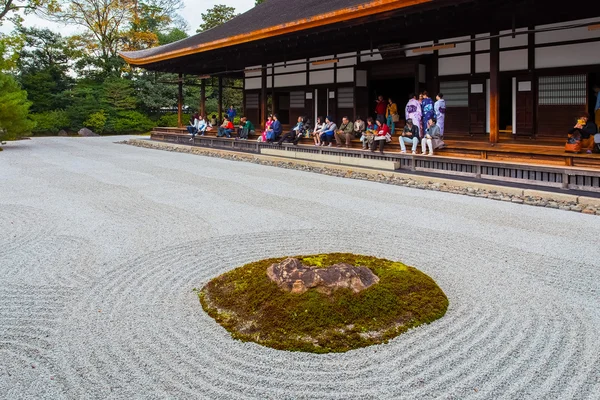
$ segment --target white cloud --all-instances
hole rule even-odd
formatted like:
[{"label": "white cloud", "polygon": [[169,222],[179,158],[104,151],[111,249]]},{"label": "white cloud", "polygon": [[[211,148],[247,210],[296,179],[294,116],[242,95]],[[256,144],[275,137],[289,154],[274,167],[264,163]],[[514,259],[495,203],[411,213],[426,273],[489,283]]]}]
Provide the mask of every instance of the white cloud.
[{"label": "white cloud", "polygon": [[[195,34],[196,30],[202,21],[201,17],[201,13],[217,4],[224,4],[235,7],[237,13],[242,13],[248,10],[254,6],[255,0],[227,0],[229,1],[219,0],[202,1],[194,0],[184,0],[184,9],[179,12],[184,17],[188,24],[188,34]],[[35,15],[28,15],[24,17],[24,26],[29,27],[48,28],[61,34],[66,36],[71,35],[81,30],[79,27],[71,25],[64,25],[45,20]],[[9,23],[4,23],[0,28],[0,33],[8,33],[12,31],[14,27]]]}]

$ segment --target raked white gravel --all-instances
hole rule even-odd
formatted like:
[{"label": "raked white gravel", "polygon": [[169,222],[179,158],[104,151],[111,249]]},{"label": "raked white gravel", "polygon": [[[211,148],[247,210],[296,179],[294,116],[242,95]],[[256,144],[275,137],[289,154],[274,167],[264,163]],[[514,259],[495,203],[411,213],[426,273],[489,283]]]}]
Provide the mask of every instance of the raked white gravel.
[{"label": "raked white gravel", "polygon": [[[114,144],[123,138],[52,138],[10,143],[0,155],[0,399],[238,399],[600,399],[600,218],[593,216],[379,184],[185,154],[164,152]],[[248,262],[268,257],[330,251],[363,253],[400,260],[434,277],[451,301],[446,317],[402,335],[388,344],[340,354],[319,355],[283,352],[236,340],[202,311],[194,291],[213,277]]]}]

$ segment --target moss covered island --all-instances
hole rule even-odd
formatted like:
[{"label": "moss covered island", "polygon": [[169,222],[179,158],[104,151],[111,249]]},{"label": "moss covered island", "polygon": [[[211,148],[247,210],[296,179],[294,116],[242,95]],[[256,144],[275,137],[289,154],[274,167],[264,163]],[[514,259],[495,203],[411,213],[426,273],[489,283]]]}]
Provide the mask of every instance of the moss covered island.
[{"label": "moss covered island", "polygon": [[334,253],[304,256],[296,256],[303,264],[323,268],[340,263],[367,267],[380,279],[378,283],[358,293],[348,289],[339,289],[328,295],[312,289],[302,294],[297,294],[284,291],[268,278],[266,271],[272,264],[282,262],[286,257],[261,260],[248,264],[219,276],[208,283],[199,293],[200,302],[207,313],[239,340],[250,341],[279,350],[300,351],[318,353],[341,352],[376,344],[384,343],[411,328],[437,320],[446,313],[449,302],[443,291],[430,277],[416,269],[394,261],[367,256],[342,253]]}]

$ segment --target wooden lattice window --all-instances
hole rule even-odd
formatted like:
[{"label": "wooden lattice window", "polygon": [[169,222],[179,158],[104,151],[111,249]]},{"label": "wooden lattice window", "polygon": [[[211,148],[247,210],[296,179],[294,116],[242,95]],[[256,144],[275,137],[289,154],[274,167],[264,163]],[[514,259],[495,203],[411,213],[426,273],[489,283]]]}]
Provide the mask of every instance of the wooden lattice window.
[{"label": "wooden lattice window", "polygon": [[446,81],[444,82],[440,82],[440,92],[444,95],[444,99],[446,103],[446,108],[453,107],[468,107],[469,103],[469,81]]},{"label": "wooden lattice window", "polygon": [[257,93],[247,93],[246,96],[246,109],[259,109],[259,94]]},{"label": "wooden lattice window", "polygon": [[353,108],[354,106],[354,88],[350,87],[348,88],[339,88],[338,91],[338,108]]},{"label": "wooden lattice window", "polygon": [[587,82],[586,75],[582,74],[580,75],[548,76],[540,77],[538,86],[539,96],[539,105],[585,105],[587,101]]},{"label": "wooden lattice window", "polygon": [[290,95],[290,108],[293,109],[304,109],[305,107],[305,92],[303,91],[298,91],[296,92],[291,92]]}]

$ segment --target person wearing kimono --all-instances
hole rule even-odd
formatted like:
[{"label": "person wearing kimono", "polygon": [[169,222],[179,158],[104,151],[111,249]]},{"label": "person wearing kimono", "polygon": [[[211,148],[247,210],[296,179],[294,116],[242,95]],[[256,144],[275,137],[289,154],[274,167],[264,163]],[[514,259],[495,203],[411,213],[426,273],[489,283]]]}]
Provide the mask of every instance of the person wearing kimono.
[{"label": "person wearing kimono", "polygon": [[265,124],[265,129],[262,134],[259,138],[258,141],[261,142],[267,142],[267,133],[270,129],[272,124],[273,124],[273,119],[272,115],[269,115],[267,120]]},{"label": "person wearing kimono", "polygon": [[408,102],[405,109],[405,120],[412,120],[413,124],[418,127],[420,132],[423,132],[421,128],[422,124],[422,113],[421,106],[415,94],[411,94]]},{"label": "person wearing kimono", "polygon": [[[432,99],[428,97],[428,93],[429,92],[425,91],[422,93],[423,97],[421,104],[423,127],[426,128],[429,120],[433,117],[435,117],[434,105]],[[424,131],[425,129],[421,130]]]},{"label": "person wearing kimono", "polygon": [[436,97],[436,101],[434,105],[435,116],[437,120],[437,125],[440,129],[441,135],[443,138],[444,134],[445,119],[446,105],[445,101],[443,98],[443,94],[439,93]]}]

